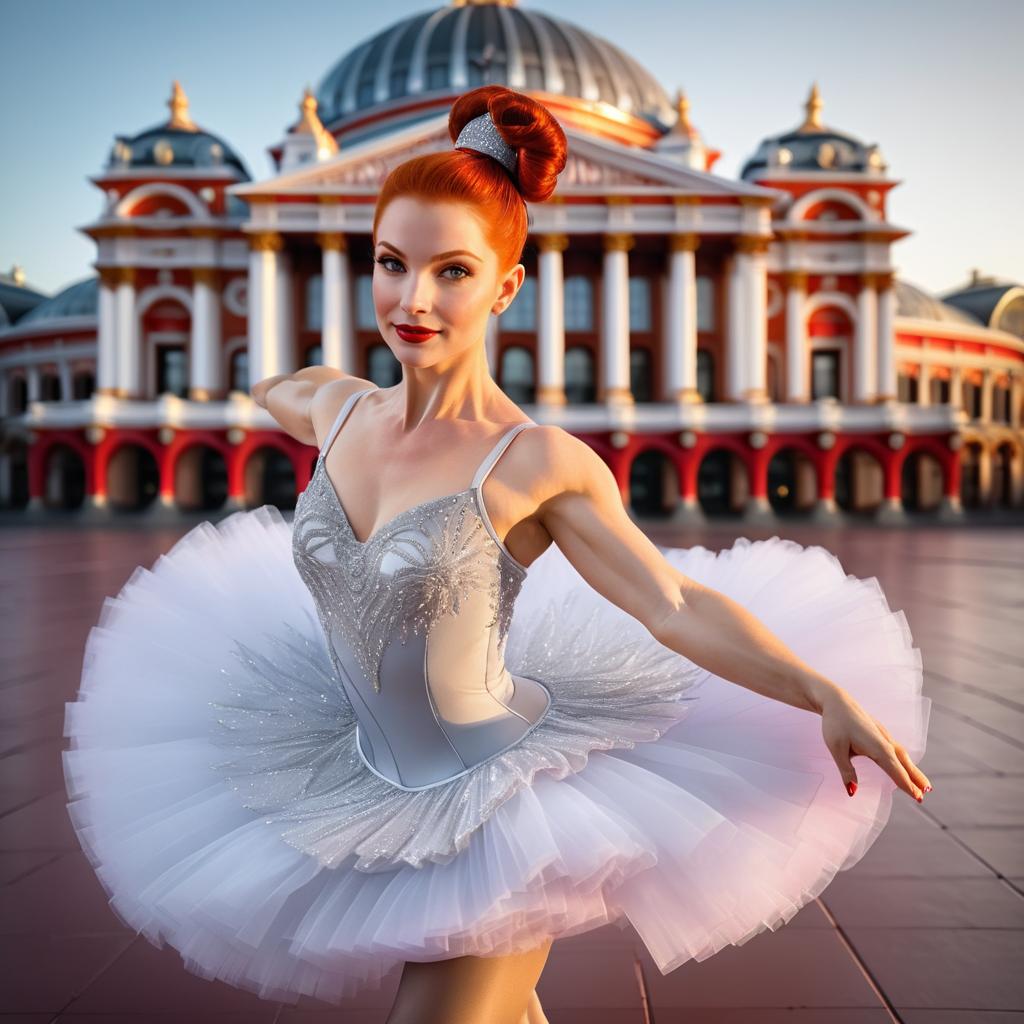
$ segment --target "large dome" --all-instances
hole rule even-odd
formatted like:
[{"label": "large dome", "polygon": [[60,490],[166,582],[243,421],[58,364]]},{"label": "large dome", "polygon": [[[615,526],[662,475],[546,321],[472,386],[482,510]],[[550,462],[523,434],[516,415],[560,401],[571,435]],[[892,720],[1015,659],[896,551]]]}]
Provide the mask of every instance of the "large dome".
[{"label": "large dome", "polygon": [[335,134],[345,134],[345,123],[363,120],[368,109],[406,108],[412,100],[420,101],[408,120],[434,115],[455,96],[483,84],[501,84],[517,90],[545,92],[608,106],[643,120],[662,133],[676,121],[676,110],[662,87],[641,65],[608,41],[551,15],[516,6],[512,0],[457,2],[414,15],[379,32],[347,53],[327,74],[317,90],[318,111],[325,126]]}]

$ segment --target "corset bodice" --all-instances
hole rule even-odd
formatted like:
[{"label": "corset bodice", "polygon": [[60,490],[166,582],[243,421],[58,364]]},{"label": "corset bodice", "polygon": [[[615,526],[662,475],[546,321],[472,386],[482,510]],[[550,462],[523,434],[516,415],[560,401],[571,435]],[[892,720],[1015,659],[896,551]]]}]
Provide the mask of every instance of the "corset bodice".
[{"label": "corset bodice", "polygon": [[422,789],[447,782],[513,745],[540,722],[550,705],[550,693],[539,681],[510,673],[504,663],[504,647],[514,604],[527,572],[500,541],[487,514],[482,495],[483,480],[512,439],[533,421],[513,425],[496,443],[465,490],[424,501],[396,515],[364,541],[357,539],[325,466],[325,458],[348,413],[366,389],[348,397],[324,442],[310,483],[298,499],[293,525],[293,556],[297,569],[313,598],[333,661],[357,719],[357,750],[368,768],[402,789]]}]

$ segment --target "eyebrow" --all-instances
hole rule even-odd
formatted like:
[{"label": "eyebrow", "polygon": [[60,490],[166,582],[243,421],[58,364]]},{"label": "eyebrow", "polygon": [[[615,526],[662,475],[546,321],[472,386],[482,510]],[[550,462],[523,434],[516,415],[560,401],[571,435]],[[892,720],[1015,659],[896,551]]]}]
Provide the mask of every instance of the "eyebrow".
[{"label": "eyebrow", "polygon": [[[435,262],[444,259],[459,255],[465,255],[477,261],[482,262],[477,256],[467,250],[453,250],[441,253],[432,257],[430,262]],[[403,258],[406,258],[403,252],[391,243],[381,240],[377,244],[389,248],[399,256]]]}]

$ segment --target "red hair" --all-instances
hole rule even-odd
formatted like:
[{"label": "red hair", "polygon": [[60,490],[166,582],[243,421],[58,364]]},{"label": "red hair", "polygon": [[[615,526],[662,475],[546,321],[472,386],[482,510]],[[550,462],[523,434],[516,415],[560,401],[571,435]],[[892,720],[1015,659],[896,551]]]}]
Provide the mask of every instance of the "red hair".
[{"label": "red hair", "polygon": [[473,119],[488,112],[502,138],[518,151],[517,174],[514,179],[494,157],[470,149],[457,149],[411,158],[393,169],[383,183],[377,201],[373,224],[374,244],[380,218],[390,201],[403,195],[434,201],[454,201],[468,203],[480,213],[488,241],[496,253],[503,274],[519,262],[528,232],[527,202],[543,202],[553,194],[558,176],[567,162],[566,134],[549,110],[531,97],[498,85],[487,85],[473,90],[456,99],[449,114],[448,130],[453,144],[464,126]]}]

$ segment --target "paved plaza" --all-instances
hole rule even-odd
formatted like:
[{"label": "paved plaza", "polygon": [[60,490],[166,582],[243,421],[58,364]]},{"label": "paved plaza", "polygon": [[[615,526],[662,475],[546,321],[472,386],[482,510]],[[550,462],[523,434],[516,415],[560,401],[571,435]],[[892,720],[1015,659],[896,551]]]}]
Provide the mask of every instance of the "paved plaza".
[{"label": "paved plaza", "polygon": [[[804,544],[821,543],[837,554],[849,574],[878,577],[894,609],[904,609],[924,661],[926,693],[933,701],[925,769],[936,787],[921,806],[897,792],[891,822],[869,853],[783,928],[662,976],[641,944],[613,926],[555,943],[538,990],[552,1024],[776,1024],[784,1021],[830,1024],[998,1024],[1024,1018],[1024,802],[1018,788],[1024,781],[1024,527],[1011,525],[899,528],[799,524],[763,527],[737,522],[699,528],[649,524],[648,534],[661,545],[727,547],[737,535],[759,538],[778,533]],[[115,594],[137,564],[148,565],[184,531],[184,525],[120,526],[19,525],[0,525],[2,574],[0,640],[0,881],[0,1022],[242,1022],[246,1024],[383,1023],[398,979],[337,1009],[309,1001],[289,1008],[187,973],[174,949],[158,950],[120,925],[80,848],[67,815],[61,761],[64,702],[75,697],[84,643],[105,596]]]}]

